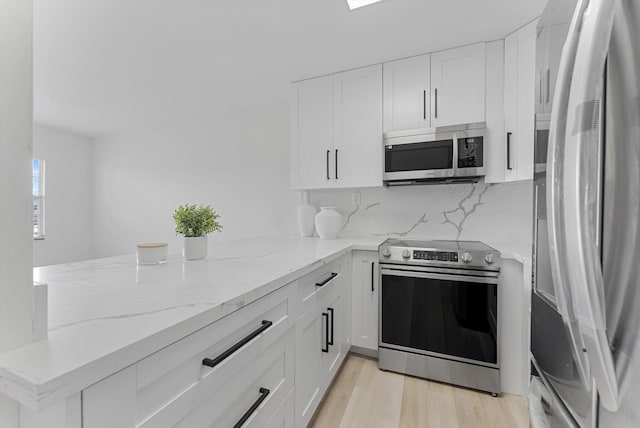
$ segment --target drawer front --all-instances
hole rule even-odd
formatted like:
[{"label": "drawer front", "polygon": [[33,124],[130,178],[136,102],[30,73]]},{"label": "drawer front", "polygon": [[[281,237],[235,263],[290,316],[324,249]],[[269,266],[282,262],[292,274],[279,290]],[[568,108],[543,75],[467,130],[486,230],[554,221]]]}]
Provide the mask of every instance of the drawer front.
[{"label": "drawer front", "polygon": [[269,421],[264,428],[294,428],[294,394],[292,390],[288,396],[285,400],[275,412]]},{"label": "drawer front", "polygon": [[237,376],[221,388],[216,391],[197,407],[178,422],[175,428],[205,428],[234,427],[244,418],[243,428],[263,428],[277,413],[281,406],[291,394],[293,388],[294,366],[294,345],[295,337],[294,330],[290,329],[286,335],[282,337],[263,353],[259,359],[249,365]]},{"label": "drawer front", "polygon": [[317,269],[301,278],[297,282],[297,298],[296,311],[297,315],[301,315],[327,295],[341,275],[341,262],[343,257],[323,267]]},{"label": "drawer front", "polygon": [[[293,325],[293,319],[290,314],[296,287],[288,285],[198,331],[141,361],[136,366],[136,425],[142,427],[155,427],[172,425],[204,401],[212,394],[233,379],[237,379],[246,366],[255,361],[276,343]],[[254,337],[214,367],[203,366],[203,359],[208,358],[214,360],[254,335]],[[262,322],[267,321],[273,323],[265,329],[267,325]]]}]

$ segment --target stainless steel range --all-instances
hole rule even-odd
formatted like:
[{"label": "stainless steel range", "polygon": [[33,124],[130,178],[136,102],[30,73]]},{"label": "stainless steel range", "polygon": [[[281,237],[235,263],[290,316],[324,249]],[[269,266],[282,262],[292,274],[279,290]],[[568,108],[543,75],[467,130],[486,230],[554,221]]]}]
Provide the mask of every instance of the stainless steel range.
[{"label": "stainless steel range", "polygon": [[379,305],[379,368],[486,391],[495,395],[500,392],[499,329],[497,305],[498,293],[497,287],[500,270],[500,252],[478,241],[426,241],[389,239],[380,246],[379,253],[381,276],[381,289]]}]

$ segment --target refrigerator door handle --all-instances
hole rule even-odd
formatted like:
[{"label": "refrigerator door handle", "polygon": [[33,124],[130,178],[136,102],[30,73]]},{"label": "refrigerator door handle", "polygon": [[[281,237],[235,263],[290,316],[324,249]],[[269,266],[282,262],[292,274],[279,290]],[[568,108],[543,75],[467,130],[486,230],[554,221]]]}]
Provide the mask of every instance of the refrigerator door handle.
[{"label": "refrigerator door handle", "polygon": [[566,266],[572,293],[574,308],[601,403],[607,410],[616,411],[619,405],[620,399],[613,354],[607,335],[604,283],[598,239],[599,233],[598,221],[600,209],[600,193],[599,172],[601,167],[602,109],[602,96],[604,89],[603,75],[612,31],[615,5],[615,0],[591,0],[588,14],[584,15],[575,58],[575,69],[581,71],[572,78],[568,108],[569,115],[566,129],[564,157],[565,179],[563,183],[564,204],[563,214],[569,253],[575,255]]},{"label": "refrigerator door handle", "polygon": [[547,189],[547,211],[549,254],[557,309],[567,329],[576,370],[583,387],[588,390],[591,388],[589,365],[579,327],[575,315],[569,282],[565,268],[570,262],[570,254],[567,250],[567,245],[563,212],[564,152],[569,96],[582,18],[589,4],[589,0],[579,0],[571,24],[560,62],[549,130],[546,185]]}]

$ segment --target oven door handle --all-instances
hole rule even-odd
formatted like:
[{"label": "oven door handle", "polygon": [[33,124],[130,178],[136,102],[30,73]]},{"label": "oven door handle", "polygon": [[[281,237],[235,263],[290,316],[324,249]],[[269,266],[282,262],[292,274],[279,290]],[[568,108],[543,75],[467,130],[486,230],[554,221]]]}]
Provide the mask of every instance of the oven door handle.
[{"label": "oven door handle", "polygon": [[457,275],[433,273],[425,273],[413,271],[402,271],[386,269],[381,270],[382,275],[412,278],[435,279],[447,280],[465,282],[469,282],[489,284],[497,284],[498,282],[497,278],[470,276]]}]

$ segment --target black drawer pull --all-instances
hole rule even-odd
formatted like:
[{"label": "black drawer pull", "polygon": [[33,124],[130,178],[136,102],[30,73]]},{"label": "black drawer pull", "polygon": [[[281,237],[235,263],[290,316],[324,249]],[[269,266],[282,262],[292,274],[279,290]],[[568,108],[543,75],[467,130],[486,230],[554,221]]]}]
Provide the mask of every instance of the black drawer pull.
[{"label": "black drawer pull", "polygon": [[338,276],[338,273],[331,273],[331,275],[325,280],[319,283],[315,283],[317,287],[321,287],[325,285],[337,276]]},{"label": "black drawer pull", "polygon": [[217,357],[213,359],[206,358],[202,360],[202,364],[209,367],[215,367],[234,353],[254,338],[272,326],[272,322],[267,320],[263,320],[261,326],[231,347],[225,351]]},{"label": "black drawer pull", "polygon": [[323,312],[322,315],[325,321],[325,333],[326,331],[325,338],[325,345],[321,348],[322,352],[327,353],[329,352],[329,344],[328,340],[329,332],[329,318],[328,313]]},{"label": "black drawer pull", "polygon": [[330,314],[330,321],[331,325],[330,332],[330,338],[328,341],[328,345],[334,346],[334,309],[332,308],[328,308],[327,310]]},{"label": "black drawer pull", "polygon": [[260,396],[247,411],[242,417],[234,426],[234,428],[238,428],[242,427],[260,405],[267,397],[271,390],[261,387],[259,390]]}]

